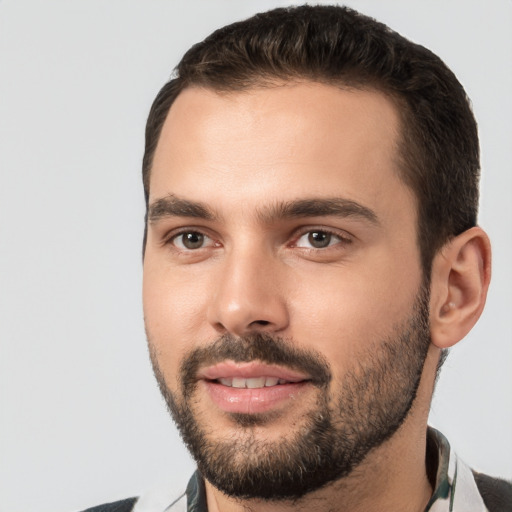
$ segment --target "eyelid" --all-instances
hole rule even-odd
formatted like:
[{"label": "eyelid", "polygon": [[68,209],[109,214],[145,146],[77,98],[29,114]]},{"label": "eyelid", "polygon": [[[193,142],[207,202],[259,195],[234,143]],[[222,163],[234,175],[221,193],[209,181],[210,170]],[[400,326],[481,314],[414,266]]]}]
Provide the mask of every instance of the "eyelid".
[{"label": "eyelid", "polygon": [[[171,246],[175,251],[194,252],[213,247],[220,247],[222,244],[214,234],[210,230],[203,227],[193,226],[184,226],[172,229],[166,232],[161,238],[161,246]],[[298,247],[296,244],[300,238],[307,234],[315,231],[325,233],[334,236],[340,240],[339,244],[348,244],[354,241],[354,236],[344,230],[318,225],[304,226],[296,230],[292,236],[291,241],[287,246],[314,251],[325,251],[338,245],[338,243],[323,248],[305,247]],[[176,238],[186,233],[199,233],[212,242],[207,245],[196,249],[189,249],[177,247],[173,242]]]},{"label": "eyelid", "polygon": [[318,248],[310,247],[312,248],[298,247],[296,244],[303,236],[309,233],[314,232],[320,232],[328,234],[337,237],[341,243],[347,244],[353,242],[353,236],[345,231],[337,229],[320,226],[306,226],[301,228],[294,234],[292,243],[292,247],[295,247],[313,250],[325,250],[333,247],[333,245],[322,248]]},{"label": "eyelid", "polygon": [[[193,226],[183,226],[185,227],[176,228],[169,231],[162,237],[162,246],[172,246],[175,250],[179,251],[188,252],[196,252],[202,249],[213,247],[220,246],[220,244],[206,229]],[[208,239],[212,242],[207,245],[196,249],[190,249],[178,247],[174,244],[174,240],[175,240],[180,236],[187,233],[197,233],[202,235],[206,239]]]}]

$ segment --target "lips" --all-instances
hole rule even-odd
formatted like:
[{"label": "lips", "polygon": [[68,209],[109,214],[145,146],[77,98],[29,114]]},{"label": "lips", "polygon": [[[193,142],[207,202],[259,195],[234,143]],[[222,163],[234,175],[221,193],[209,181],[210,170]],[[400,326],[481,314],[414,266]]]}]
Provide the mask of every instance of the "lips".
[{"label": "lips", "polygon": [[229,361],[199,370],[198,376],[213,403],[224,412],[252,414],[267,412],[286,405],[287,402],[294,401],[305,389],[311,380],[309,376],[284,367],[264,364],[259,362],[241,363]]},{"label": "lips", "polygon": [[[198,375],[199,379],[203,379],[211,381],[225,379],[225,385],[236,387],[243,387],[232,383],[238,379],[242,379],[246,381],[252,381],[259,380],[262,384],[265,378],[265,384],[255,387],[264,387],[267,382],[272,386],[280,382],[295,383],[312,379],[308,375],[277,365],[271,365],[255,361],[254,362],[238,363],[231,361],[226,361],[221,363],[199,370]],[[272,381],[277,378],[277,382]],[[251,386],[242,386],[246,388]]]}]

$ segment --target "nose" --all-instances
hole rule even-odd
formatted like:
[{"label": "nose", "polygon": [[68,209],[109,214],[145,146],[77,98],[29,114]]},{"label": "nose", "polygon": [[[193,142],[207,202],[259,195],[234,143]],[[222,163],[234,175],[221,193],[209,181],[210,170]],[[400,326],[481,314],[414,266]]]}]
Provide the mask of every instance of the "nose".
[{"label": "nose", "polygon": [[240,251],[232,254],[222,262],[214,292],[208,308],[208,322],[221,334],[229,333],[239,337],[257,332],[275,333],[282,332],[289,325],[289,315],[285,297],[283,269],[278,268],[280,263],[270,254],[255,254],[255,251]]}]

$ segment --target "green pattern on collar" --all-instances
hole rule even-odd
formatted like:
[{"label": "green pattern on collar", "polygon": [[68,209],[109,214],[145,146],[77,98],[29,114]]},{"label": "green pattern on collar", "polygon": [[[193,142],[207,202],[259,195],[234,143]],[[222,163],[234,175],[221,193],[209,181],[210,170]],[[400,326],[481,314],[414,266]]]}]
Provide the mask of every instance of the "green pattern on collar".
[{"label": "green pattern on collar", "polygon": [[206,492],[203,478],[197,470],[193,475],[189,481],[186,491],[187,499],[187,512],[207,512]]},{"label": "green pattern on collar", "polygon": [[429,426],[427,433],[427,443],[431,443],[434,447],[438,455],[438,467],[436,475],[436,483],[434,491],[431,498],[428,503],[425,512],[429,511],[435,502],[439,500],[448,500],[452,494],[452,482],[449,476],[449,465],[451,448],[446,438],[439,432]]}]

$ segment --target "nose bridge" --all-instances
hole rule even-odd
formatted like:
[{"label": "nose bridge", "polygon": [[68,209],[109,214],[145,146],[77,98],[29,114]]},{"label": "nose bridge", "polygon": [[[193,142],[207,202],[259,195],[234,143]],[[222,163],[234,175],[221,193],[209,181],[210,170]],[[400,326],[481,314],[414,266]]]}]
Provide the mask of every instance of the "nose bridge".
[{"label": "nose bridge", "polygon": [[276,332],[284,329],[288,323],[288,314],[281,285],[282,273],[278,271],[279,263],[278,257],[269,249],[253,241],[246,241],[228,251],[222,265],[217,288],[209,308],[209,321],[218,330],[240,336],[256,331]]}]

